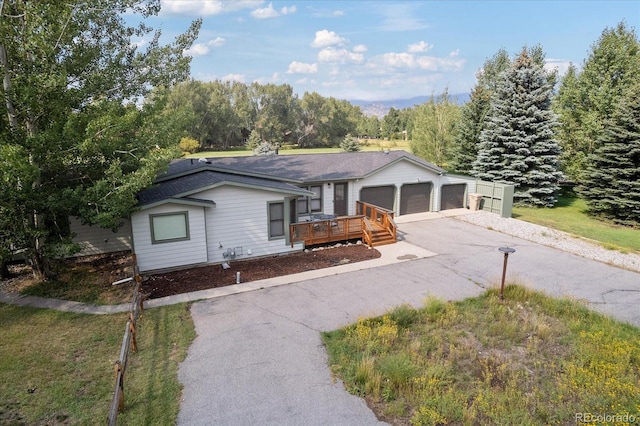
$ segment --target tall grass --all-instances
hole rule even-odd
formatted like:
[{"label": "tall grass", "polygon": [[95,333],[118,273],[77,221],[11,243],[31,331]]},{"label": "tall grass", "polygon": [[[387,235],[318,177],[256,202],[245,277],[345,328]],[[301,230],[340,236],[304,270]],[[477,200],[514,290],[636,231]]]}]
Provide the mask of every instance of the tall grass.
[{"label": "tall grass", "polygon": [[[380,418],[394,424],[430,425],[441,424],[574,424],[576,413],[640,414],[640,330],[593,312],[575,301],[554,299],[518,286],[509,285],[505,290],[506,299],[501,303],[495,290],[478,297],[451,304],[430,298],[420,310],[401,307],[381,317],[360,320],[354,325],[323,334],[333,372],[342,379],[349,391],[365,398]],[[402,310],[403,326],[393,319],[398,309]]]}]

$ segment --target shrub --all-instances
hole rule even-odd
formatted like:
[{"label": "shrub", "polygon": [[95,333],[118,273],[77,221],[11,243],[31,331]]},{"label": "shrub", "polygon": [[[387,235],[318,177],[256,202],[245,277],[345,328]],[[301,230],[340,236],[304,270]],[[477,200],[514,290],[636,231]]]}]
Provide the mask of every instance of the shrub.
[{"label": "shrub", "polygon": [[184,137],[180,140],[179,144],[179,148],[184,152],[190,153],[190,154],[194,153],[198,151],[200,147],[200,143],[196,140],[192,138],[188,137]]}]

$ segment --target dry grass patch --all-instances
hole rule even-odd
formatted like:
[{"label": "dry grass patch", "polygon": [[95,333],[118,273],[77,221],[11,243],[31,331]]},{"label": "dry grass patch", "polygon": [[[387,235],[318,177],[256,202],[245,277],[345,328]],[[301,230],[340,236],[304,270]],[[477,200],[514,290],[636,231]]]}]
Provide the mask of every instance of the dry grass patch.
[{"label": "dry grass patch", "polygon": [[53,260],[52,268],[56,275],[55,279],[48,281],[38,281],[34,279],[30,267],[23,265],[14,265],[9,268],[14,277],[1,283],[2,287],[5,291],[16,292],[26,295],[77,301],[92,304],[105,305],[127,303],[131,300],[131,296],[135,283],[131,282],[113,286],[113,282],[133,276],[133,265],[131,253],[114,253],[71,259]]},{"label": "dry grass patch", "polygon": [[351,326],[323,334],[333,372],[342,379],[349,391],[365,398],[380,419],[398,425],[483,424],[575,424],[575,414],[584,412],[640,415],[640,330],[591,311],[576,301],[554,299],[520,286],[509,285],[505,290],[505,300],[501,302],[495,289],[479,297],[450,304],[430,297],[419,311],[406,306],[397,307],[382,317],[363,319]]}]

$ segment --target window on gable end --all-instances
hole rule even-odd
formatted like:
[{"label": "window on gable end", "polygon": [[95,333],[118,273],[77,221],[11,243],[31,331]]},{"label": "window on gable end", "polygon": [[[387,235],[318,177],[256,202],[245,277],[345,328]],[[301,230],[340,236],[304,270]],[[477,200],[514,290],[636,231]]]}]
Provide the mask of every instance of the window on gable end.
[{"label": "window on gable end", "polygon": [[152,214],[149,216],[151,229],[151,238],[153,244],[188,240],[190,239],[189,230],[188,212],[184,211],[185,212],[177,212],[158,214]]}]

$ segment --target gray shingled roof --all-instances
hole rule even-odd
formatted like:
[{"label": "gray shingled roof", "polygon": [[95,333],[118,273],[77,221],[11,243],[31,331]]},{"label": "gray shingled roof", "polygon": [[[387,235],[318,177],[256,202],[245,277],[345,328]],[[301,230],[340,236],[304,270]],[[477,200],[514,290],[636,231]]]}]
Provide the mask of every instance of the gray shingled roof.
[{"label": "gray shingled roof", "polygon": [[294,183],[301,183],[330,181],[342,179],[356,179],[363,178],[398,161],[406,160],[426,168],[436,173],[442,174],[447,171],[406,152],[398,151],[357,152],[349,153],[285,155],[254,156],[219,158],[208,159],[207,163],[196,160],[187,159],[177,160],[170,165],[166,175],[159,177],[158,182],[176,175],[188,174],[199,168],[281,180]]},{"label": "gray shingled roof", "polygon": [[174,198],[183,198],[188,199],[188,195],[219,184],[228,183],[244,186],[253,187],[257,187],[280,192],[297,194],[302,195],[308,194],[307,191],[293,185],[273,180],[218,172],[201,168],[190,174],[177,175],[172,179],[161,181],[146,189],[141,191],[137,194],[138,198],[138,205],[143,206]]},{"label": "gray shingled roof", "polygon": [[263,188],[288,193],[304,195],[306,191],[293,185],[297,184],[341,180],[347,180],[364,178],[399,161],[408,161],[442,175],[445,170],[404,151],[379,151],[373,152],[255,156],[216,158],[200,161],[196,159],[185,159],[175,160],[170,164],[167,172],[159,177],[154,185],[138,193],[139,206],[143,206],[174,198],[184,197],[217,184],[228,183]]}]

